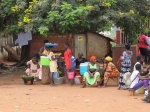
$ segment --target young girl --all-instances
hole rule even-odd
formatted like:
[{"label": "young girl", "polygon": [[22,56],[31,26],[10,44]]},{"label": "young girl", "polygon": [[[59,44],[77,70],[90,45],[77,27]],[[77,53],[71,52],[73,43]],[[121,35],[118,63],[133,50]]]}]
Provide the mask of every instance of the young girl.
[{"label": "young girl", "polygon": [[50,80],[52,87],[54,84],[54,79],[53,78],[54,72],[57,72],[57,66],[58,68],[57,63],[57,59],[52,51],[52,48],[54,47],[46,47],[47,51],[49,52],[47,57],[50,59]]},{"label": "young girl", "polygon": [[31,60],[26,63],[26,64],[28,67],[25,72],[26,72],[27,76],[28,75],[34,76],[35,80],[33,81],[36,81],[39,74],[40,69],[39,60],[39,55],[37,54],[35,54]]}]

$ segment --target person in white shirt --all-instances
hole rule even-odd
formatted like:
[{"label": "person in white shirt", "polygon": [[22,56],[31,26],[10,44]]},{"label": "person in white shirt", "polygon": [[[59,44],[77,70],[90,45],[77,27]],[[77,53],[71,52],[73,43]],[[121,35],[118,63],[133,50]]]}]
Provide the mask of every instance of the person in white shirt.
[{"label": "person in white shirt", "polygon": [[144,89],[145,91],[148,90],[148,83],[150,79],[150,77],[144,76],[139,75],[141,74],[141,64],[136,64],[135,67],[136,70],[134,71],[133,72],[131,75],[130,79],[132,83],[131,83],[129,91],[132,91],[133,93],[138,89],[143,86],[144,86]]}]

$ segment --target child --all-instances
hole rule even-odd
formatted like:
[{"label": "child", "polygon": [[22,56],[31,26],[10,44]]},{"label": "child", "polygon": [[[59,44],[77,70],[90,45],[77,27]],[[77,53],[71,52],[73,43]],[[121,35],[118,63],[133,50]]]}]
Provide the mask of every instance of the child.
[{"label": "child", "polygon": [[134,73],[131,74],[131,82],[133,83],[131,83],[129,91],[133,94],[131,95],[134,95],[135,91],[141,87],[144,86],[144,90],[147,91],[148,87],[148,83],[150,79],[148,76],[142,76],[140,75],[141,71],[141,64],[136,64],[135,66],[136,70],[132,72]]},{"label": "child", "polygon": [[52,51],[52,48],[54,47],[46,47],[46,50],[49,52],[47,57],[50,59],[50,80],[52,87],[54,85],[54,81],[53,76],[56,71],[57,73],[57,66],[58,68],[57,63],[57,59]]},{"label": "child", "polygon": [[36,81],[39,74],[40,69],[39,60],[39,55],[37,54],[35,54],[32,59],[27,62],[26,64],[28,67],[25,72],[26,72],[27,76],[28,75],[34,76],[35,79],[33,80]]}]

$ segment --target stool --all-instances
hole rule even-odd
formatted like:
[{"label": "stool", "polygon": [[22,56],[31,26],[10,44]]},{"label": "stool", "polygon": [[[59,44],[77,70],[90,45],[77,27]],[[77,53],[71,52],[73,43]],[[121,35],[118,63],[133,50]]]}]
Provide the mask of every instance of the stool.
[{"label": "stool", "polygon": [[117,86],[119,82],[119,77],[110,77],[108,80],[107,85],[112,86]]},{"label": "stool", "polygon": [[135,96],[135,91],[129,90],[130,96]]}]

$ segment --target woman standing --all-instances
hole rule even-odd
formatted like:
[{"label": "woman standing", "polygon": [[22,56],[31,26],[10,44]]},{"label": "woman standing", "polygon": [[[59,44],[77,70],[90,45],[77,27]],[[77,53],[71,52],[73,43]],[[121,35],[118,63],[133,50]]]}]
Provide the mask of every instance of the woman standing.
[{"label": "woman standing", "polygon": [[66,72],[67,76],[66,74],[67,82],[67,84],[70,84],[70,80],[69,80],[67,72],[68,73],[72,68],[72,62],[71,61],[72,53],[69,47],[69,45],[70,44],[66,43],[64,45],[66,49],[66,51],[64,53],[64,57],[66,68]]},{"label": "woman standing", "polygon": [[130,88],[126,86],[123,80],[123,77],[126,72],[130,72],[131,70],[131,59],[133,54],[131,50],[130,49],[130,44],[127,43],[125,46],[125,49],[127,50],[123,51],[122,56],[120,60],[123,61],[121,63],[122,67],[121,65],[120,77],[118,89],[126,89]]}]

